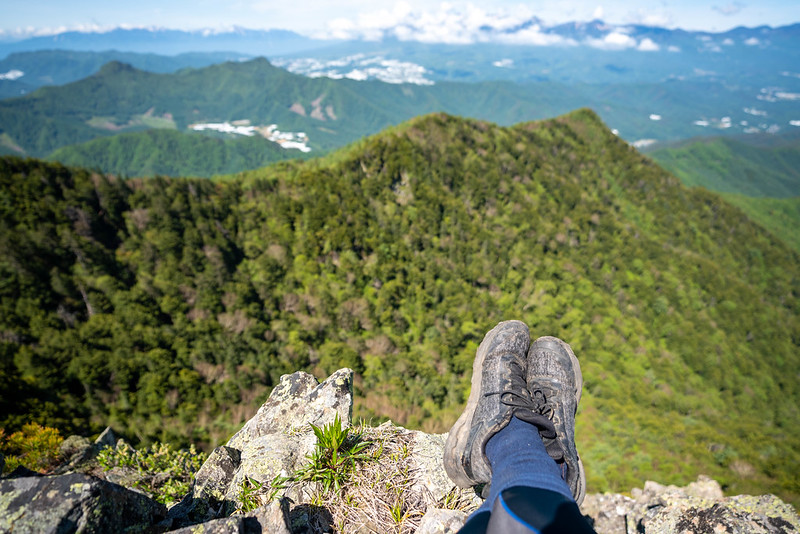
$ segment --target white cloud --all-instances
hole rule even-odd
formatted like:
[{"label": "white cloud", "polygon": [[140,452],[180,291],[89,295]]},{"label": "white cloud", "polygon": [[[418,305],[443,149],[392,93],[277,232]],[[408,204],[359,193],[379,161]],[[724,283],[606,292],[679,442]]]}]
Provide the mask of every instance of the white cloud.
[{"label": "white cloud", "polygon": [[660,51],[660,46],[650,39],[645,37],[638,45],[637,49],[641,51]]},{"label": "white cloud", "polygon": [[572,46],[577,44],[574,40],[564,38],[558,35],[542,33],[538,27],[518,31],[514,33],[499,34],[495,40],[508,44],[523,44],[541,46],[561,45]]},{"label": "white cloud", "polygon": [[598,5],[593,12],[592,18],[595,20],[602,20],[604,16],[604,11],[603,6],[599,5]]},{"label": "white cloud", "polygon": [[738,14],[746,5],[740,2],[733,2],[724,6],[713,6],[712,9],[725,16],[732,16]]},{"label": "white cloud", "polygon": [[670,52],[677,53],[681,51],[682,50],[678,47],[674,45],[670,45],[667,50]]},{"label": "white cloud", "polygon": [[722,41],[722,45],[727,46],[732,46],[735,44],[733,40],[729,38],[727,38]]},{"label": "white cloud", "polygon": [[327,31],[317,36],[322,38],[378,40],[387,37],[393,37],[401,40],[435,43],[466,44],[480,42],[502,42],[511,44],[550,45],[569,45],[575,43],[560,36],[543,32],[531,11],[523,7],[510,11],[489,12],[472,4],[461,6],[442,2],[437,8],[425,10],[414,10],[408,3],[402,2],[395,5],[391,11],[385,9],[370,13],[362,13],[353,18],[339,18],[329,21]]},{"label": "white cloud", "polygon": [[611,50],[619,50],[636,47],[637,43],[635,39],[625,34],[618,31],[615,31],[608,34],[601,39],[591,39],[587,40],[587,44],[598,49]]},{"label": "white cloud", "polygon": [[756,46],[760,44],[760,43],[759,39],[755,37],[752,37],[744,41],[744,44],[750,46]]},{"label": "white cloud", "polygon": [[505,59],[498,60],[493,62],[493,66],[500,68],[508,68],[513,67],[514,63],[512,59],[505,58]]},{"label": "white cloud", "polygon": [[651,121],[660,121],[662,118],[662,116],[658,114],[651,114],[650,113],[649,118]]},{"label": "white cloud", "polygon": [[629,12],[626,18],[627,22],[640,25],[648,26],[667,27],[672,25],[673,17],[668,13],[664,11],[658,12],[651,12],[643,9],[639,9],[634,12]]}]

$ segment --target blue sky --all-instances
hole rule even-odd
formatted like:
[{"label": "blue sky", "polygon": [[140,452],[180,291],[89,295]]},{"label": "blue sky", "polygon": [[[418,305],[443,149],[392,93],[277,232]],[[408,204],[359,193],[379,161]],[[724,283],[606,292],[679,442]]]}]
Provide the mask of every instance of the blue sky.
[{"label": "blue sky", "polygon": [[268,0],[146,0],[110,2],[106,0],[0,0],[0,8],[3,14],[0,29],[3,36],[37,33],[47,34],[68,29],[108,29],[119,26],[152,26],[183,29],[213,28],[218,29],[234,26],[258,29],[279,28],[292,30],[309,35],[321,36],[390,24],[396,20],[413,20],[417,17],[456,10],[467,14],[476,24],[482,18],[495,20],[499,17],[516,19],[534,14],[548,24],[572,21],[587,21],[597,17],[612,23],[640,23],[693,30],[723,31],[736,26],[783,25],[800,22],[800,0],[711,0],[642,0],[636,3],[631,2],[594,0],[532,1],[493,0],[469,3],[456,0],[441,4],[423,0],[386,1],[376,0],[303,0],[299,2]]}]

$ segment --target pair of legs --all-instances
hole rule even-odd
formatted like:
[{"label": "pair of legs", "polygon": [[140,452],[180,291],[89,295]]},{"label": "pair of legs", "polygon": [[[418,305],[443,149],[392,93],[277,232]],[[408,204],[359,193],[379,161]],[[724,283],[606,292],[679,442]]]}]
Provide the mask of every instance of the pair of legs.
[{"label": "pair of legs", "polygon": [[593,532],[578,509],[585,492],[585,476],[574,442],[574,418],[582,387],[580,367],[569,345],[556,338],[542,337],[531,343],[527,326],[519,321],[506,321],[498,325],[487,334],[478,350],[473,368],[472,389],[464,412],[452,428],[445,447],[444,464],[449,476],[461,487],[489,484],[488,496],[483,505],[471,515],[461,532],[465,534],[490,533],[514,534],[518,533]]}]

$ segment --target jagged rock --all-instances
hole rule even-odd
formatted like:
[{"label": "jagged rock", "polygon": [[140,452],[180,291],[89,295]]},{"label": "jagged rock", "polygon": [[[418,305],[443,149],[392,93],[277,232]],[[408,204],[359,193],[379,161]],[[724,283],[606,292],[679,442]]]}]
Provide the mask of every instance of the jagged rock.
[{"label": "jagged rock", "polygon": [[[225,494],[225,498],[230,502],[238,502],[240,489],[246,477],[262,482],[269,482],[277,475],[286,475],[294,473],[314,450],[317,440],[309,424],[323,426],[332,422],[338,414],[343,426],[351,425],[353,400],[352,393],[353,370],[341,368],[320,384],[312,375],[302,372],[282,376],[280,382],[253,418],[228,441],[227,446],[241,451],[241,461]],[[302,498],[300,494],[291,497]]]},{"label": "jagged rock", "polygon": [[219,516],[226,509],[225,495],[236,471],[240,464],[240,452],[236,449],[224,446],[215,448],[195,476],[195,481],[189,494],[178,504],[169,510],[169,516],[173,526],[181,526],[197,524]]},{"label": "jagged rock", "polygon": [[105,428],[103,432],[97,438],[94,443],[98,448],[100,450],[105,447],[110,447],[115,448],[117,444],[118,439],[116,435],[110,426]]},{"label": "jagged rock", "polygon": [[278,534],[292,534],[288,527],[289,507],[286,501],[279,502],[274,501],[244,516],[248,518],[254,518],[261,527],[263,533]]},{"label": "jagged rock", "polygon": [[63,463],[56,468],[54,474],[64,474],[74,472],[82,472],[91,470],[92,466],[86,465],[98,456],[100,451],[107,446],[116,447],[117,438],[110,427],[106,428],[92,444],[89,439],[85,437],[73,435],[64,440],[61,445],[59,451],[59,455],[63,459]]},{"label": "jagged rock", "polygon": [[[224,446],[216,449],[197,473],[191,493],[169,513],[174,526],[184,526],[230,514],[238,507],[242,483],[248,478],[262,483],[269,482],[277,475],[288,475],[294,473],[314,450],[317,441],[309,424],[323,426],[332,422],[337,415],[345,426],[350,426],[352,417],[352,386],[353,370],[341,368],[321,384],[309,373],[299,372],[284,376],[255,415]],[[300,500],[304,497],[302,487],[297,487],[292,497]]]},{"label": "jagged rock", "polygon": [[168,531],[172,534],[242,534],[254,531],[246,528],[245,519],[243,516],[234,516],[225,518],[208,521],[204,523],[188,526],[179,529]]},{"label": "jagged rock", "polygon": [[453,510],[437,508],[430,508],[424,515],[415,534],[454,534],[463,526],[467,518],[467,514],[458,510]]},{"label": "jagged rock", "polygon": [[644,532],[657,534],[666,533],[675,533],[679,534],[699,532],[739,534],[758,534],[777,533],[786,534],[800,532],[800,519],[793,508],[773,495],[757,496],[742,495],[716,501],[703,500],[693,497],[680,501],[674,501],[660,509],[654,514],[648,514],[641,522]]},{"label": "jagged rock", "polygon": [[129,531],[146,531],[167,515],[165,507],[143,495],[114,484],[96,478],[76,473],[65,475],[3,479],[0,483],[0,532],[28,533],[49,532],[69,533],[74,532],[99,533]]},{"label": "jagged rock", "polygon": [[243,428],[230,439],[226,446],[244,450],[251,441],[262,436],[279,434],[290,435],[301,429],[305,430],[309,424],[321,426],[332,422],[337,412],[344,426],[349,426],[352,418],[352,385],[353,373],[351,369],[344,368],[335,372],[321,384],[310,374],[302,372],[282,376],[280,382],[273,390],[269,398],[259,409],[255,416],[246,423]]},{"label": "jagged rock", "polygon": [[627,534],[627,518],[636,501],[622,494],[606,494],[587,494],[581,506],[581,511],[589,520],[598,534]]},{"label": "jagged rock", "polygon": [[717,481],[701,475],[698,480],[685,487],[666,486],[650,481],[646,482],[644,488],[632,490],[633,499],[616,494],[588,495],[581,510],[593,520],[595,530],[600,534],[625,534],[631,532],[642,532],[648,534],[726,532],[733,534],[778,532],[783,533],[800,532],[800,519],[794,509],[773,495],[755,497],[744,495],[725,498]]},{"label": "jagged rock", "polygon": [[71,435],[62,442],[59,448],[59,457],[63,459],[68,463],[76,463],[82,460],[87,451],[91,447],[91,443],[89,439],[85,437],[75,435]]},{"label": "jagged rock", "polygon": [[415,476],[415,484],[411,490],[420,491],[429,498],[429,504],[435,506],[448,494],[452,491],[455,486],[445,472],[443,462],[443,451],[447,435],[434,435],[416,431],[410,431],[413,435],[411,454],[413,469]]}]

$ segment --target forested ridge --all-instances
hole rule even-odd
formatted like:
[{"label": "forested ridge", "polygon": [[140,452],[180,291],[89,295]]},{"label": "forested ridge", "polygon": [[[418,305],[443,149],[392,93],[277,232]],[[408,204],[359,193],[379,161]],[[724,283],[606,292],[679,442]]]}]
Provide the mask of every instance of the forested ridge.
[{"label": "forested ridge", "polygon": [[534,335],[557,335],[572,343],[586,379],[576,432],[591,491],[627,490],[648,479],[685,484],[702,472],[717,478],[729,492],[774,493],[797,504],[800,493],[800,471],[798,255],[712,192],[688,188],[609,132],[593,112],[581,110],[560,118],[506,128],[440,114],[418,118],[315,161],[289,162],[216,180],[154,178],[126,180],[34,160],[0,159],[0,425],[11,432],[30,420],[85,434],[110,424],[143,444],[158,439],[211,447],[223,442],[261,404],[281,374],[305,368],[321,378],[343,365],[356,370],[356,416],[437,431],[447,431],[467,399],[473,356],[484,333],[501,319],[518,318],[528,323]]}]

